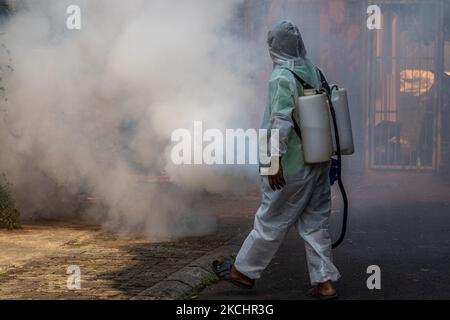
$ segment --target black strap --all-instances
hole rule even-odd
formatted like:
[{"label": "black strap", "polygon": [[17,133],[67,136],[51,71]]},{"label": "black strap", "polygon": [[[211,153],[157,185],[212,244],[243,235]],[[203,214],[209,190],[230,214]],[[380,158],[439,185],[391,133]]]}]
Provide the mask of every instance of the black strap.
[{"label": "black strap", "polygon": [[[299,76],[293,71],[287,68],[282,68],[286,70],[287,70],[292,73],[292,74],[295,78],[302,86],[305,90],[313,90],[317,89],[315,88]],[[330,87],[327,80],[322,72],[319,68],[317,68],[321,79],[321,88],[324,88],[329,95],[330,93]]]},{"label": "black strap", "polygon": [[[306,90],[315,90],[315,88],[291,70],[287,68],[283,69],[287,70],[292,73],[295,79],[301,84],[305,91]],[[329,85],[325,77],[320,69],[318,69],[320,75],[321,81],[321,87],[325,89],[328,94],[330,94],[331,90]],[[293,115],[292,114],[292,118],[294,126],[294,130],[301,140],[302,140],[300,127],[296,121]]]},{"label": "black strap", "polygon": [[294,130],[302,142],[301,130],[293,115],[292,114],[292,118],[294,126]]},{"label": "black strap", "polygon": [[300,77],[294,72],[292,70],[285,68],[283,69],[287,70],[292,73],[292,74],[295,78],[302,86],[305,90],[314,90],[315,88]]},{"label": "black strap", "polygon": [[321,87],[325,89],[328,95],[331,96],[331,88],[329,84],[324,75],[320,69],[318,69],[321,79]]}]

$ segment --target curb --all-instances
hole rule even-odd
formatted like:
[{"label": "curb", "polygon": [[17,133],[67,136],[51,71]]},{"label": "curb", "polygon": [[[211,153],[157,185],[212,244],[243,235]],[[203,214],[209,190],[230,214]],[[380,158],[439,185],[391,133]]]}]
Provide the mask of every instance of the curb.
[{"label": "curb", "polygon": [[201,286],[215,278],[215,274],[211,270],[211,264],[214,258],[222,256],[229,256],[236,253],[240,248],[238,245],[228,244],[211,251],[183,268],[170,275],[170,276],[135,296],[130,300],[177,300],[194,291]]}]

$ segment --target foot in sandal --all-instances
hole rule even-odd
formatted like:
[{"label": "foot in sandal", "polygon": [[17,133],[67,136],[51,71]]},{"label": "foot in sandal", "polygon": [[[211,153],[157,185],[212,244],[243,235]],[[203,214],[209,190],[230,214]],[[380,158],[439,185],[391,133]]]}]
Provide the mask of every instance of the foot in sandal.
[{"label": "foot in sandal", "polygon": [[248,289],[252,289],[255,284],[255,280],[249,278],[238,271],[234,266],[234,262],[232,258],[221,258],[212,262],[212,268],[213,272],[217,275],[220,280],[224,280],[229,281],[233,284],[242,288]]},{"label": "foot in sandal", "polygon": [[313,297],[319,300],[330,300],[337,299],[338,297],[337,293],[331,281],[326,281],[328,282],[322,283],[320,284],[311,289],[310,294]]}]

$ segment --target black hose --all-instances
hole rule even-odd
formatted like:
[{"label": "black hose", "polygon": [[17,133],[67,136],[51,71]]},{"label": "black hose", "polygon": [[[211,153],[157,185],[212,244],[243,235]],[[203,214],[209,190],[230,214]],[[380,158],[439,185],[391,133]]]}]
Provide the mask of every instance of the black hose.
[{"label": "black hose", "polygon": [[330,92],[327,93],[328,100],[332,117],[334,128],[336,144],[338,161],[337,172],[337,179],[340,191],[343,199],[344,205],[343,219],[341,231],[340,235],[337,241],[332,244],[332,248],[334,249],[341,245],[345,238],[347,229],[348,213],[348,199],[347,195],[342,179],[342,159],[340,141],[337,123],[336,114],[334,107],[332,103],[331,96],[333,90],[339,88],[336,86],[332,86]]}]

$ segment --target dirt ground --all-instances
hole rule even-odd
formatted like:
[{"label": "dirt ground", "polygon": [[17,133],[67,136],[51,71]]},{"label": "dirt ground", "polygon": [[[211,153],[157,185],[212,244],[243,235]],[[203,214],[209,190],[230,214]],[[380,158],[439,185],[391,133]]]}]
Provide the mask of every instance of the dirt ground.
[{"label": "dirt ground", "polygon": [[[256,194],[238,199],[215,197],[208,198],[211,214],[219,215],[219,226],[216,234],[204,237],[192,238],[169,242],[155,243],[147,240],[118,237],[103,231],[100,227],[67,221],[43,221],[31,224],[24,224],[22,229],[12,231],[0,230],[0,299],[129,299],[160,281],[210,251],[222,245],[238,233],[247,230],[259,198]],[[72,265],[79,266],[81,273],[81,290],[69,290],[67,286],[68,275],[67,270]]]}]

